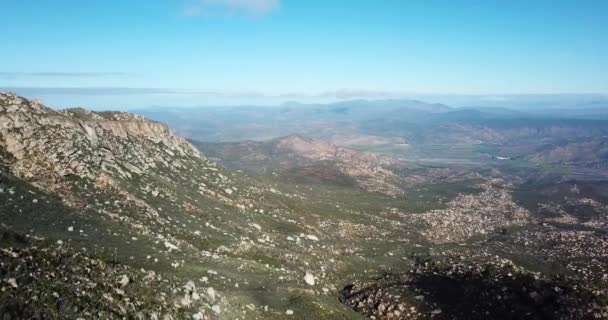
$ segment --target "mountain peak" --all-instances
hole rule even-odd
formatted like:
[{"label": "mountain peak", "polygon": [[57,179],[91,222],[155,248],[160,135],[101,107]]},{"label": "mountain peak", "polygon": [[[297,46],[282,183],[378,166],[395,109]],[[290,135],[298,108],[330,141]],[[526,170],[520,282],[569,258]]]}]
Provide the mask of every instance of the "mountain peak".
[{"label": "mountain peak", "polygon": [[32,113],[36,114],[51,113],[55,111],[43,105],[37,100],[32,100],[21,97],[11,92],[0,92],[0,113]]}]

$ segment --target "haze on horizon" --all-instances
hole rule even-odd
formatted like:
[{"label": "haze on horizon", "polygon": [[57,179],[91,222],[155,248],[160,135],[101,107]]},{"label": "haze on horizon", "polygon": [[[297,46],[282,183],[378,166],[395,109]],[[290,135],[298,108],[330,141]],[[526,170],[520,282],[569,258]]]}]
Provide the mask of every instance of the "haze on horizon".
[{"label": "haze on horizon", "polygon": [[4,38],[0,58],[0,90],[9,90],[41,100],[55,107],[78,105],[93,107],[193,106],[221,104],[278,104],[286,101],[323,102],[359,98],[420,98],[433,102],[464,104],[508,99],[507,95],[532,94],[592,94],[605,100],[608,93],[608,22],[605,18],[608,1],[585,1],[369,1],[219,0],[87,1],[61,0],[52,2],[4,1],[2,10],[7,13],[0,22]]}]

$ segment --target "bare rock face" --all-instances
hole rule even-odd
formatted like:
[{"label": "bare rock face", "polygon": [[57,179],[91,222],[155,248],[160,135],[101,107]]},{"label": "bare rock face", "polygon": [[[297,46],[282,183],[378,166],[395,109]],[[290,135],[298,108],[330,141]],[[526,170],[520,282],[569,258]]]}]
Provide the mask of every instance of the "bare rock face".
[{"label": "bare rock face", "polygon": [[[128,177],[133,173],[139,173],[155,168],[159,162],[178,166],[182,163],[173,161],[173,156],[190,157],[201,157],[197,150],[182,138],[174,135],[166,125],[148,120],[141,117],[124,113],[99,113],[77,109],[55,111],[36,102],[19,97],[13,94],[1,93],[0,98],[0,145],[16,160],[11,167],[18,176],[28,178],[36,176],[54,180],[59,176],[74,175],[79,177],[92,179],[103,172],[122,177]],[[158,148],[163,152],[156,154]],[[168,156],[159,158],[158,154]]]}]

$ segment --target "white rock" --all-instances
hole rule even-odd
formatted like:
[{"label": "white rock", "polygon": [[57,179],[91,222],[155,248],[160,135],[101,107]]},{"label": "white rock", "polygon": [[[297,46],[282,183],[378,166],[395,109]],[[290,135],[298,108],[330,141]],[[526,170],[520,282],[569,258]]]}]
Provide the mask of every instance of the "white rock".
[{"label": "white rock", "polygon": [[255,223],[252,223],[251,225],[258,230],[261,230],[262,229],[260,225]]},{"label": "white rock", "polygon": [[212,307],[212,311],[216,313],[216,314],[220,314],[221,313],[221,309],[219,305],[213,305]]},{"label": "white rock", "polygon": [[71,226],[67,228],[68,232],[73,232],[74,231],[74,227],[72,226]]},{"label": "white rock", "polygon": [[313,235],[308,235],[306,236],[309,240],[318,241],[319,241],[318,237],[317,237]]},{"label": "white rock", "polygon": [[207,294],[211,300],[215,300],[216,296],[214,288],[210,287],[208,288],[207,289]]},{"label": "white rock", "polygon": [[188,281],[184,287],[186,290],[187,291],[194,291],[196,288],[195,282],[191,280],[189,281]]},{"label": "white rock", "polygon": [[120,283],[121,287],[124,287],[130,283],[130,280],[128,276],[127,275],[123,275],[119,281],[119,285]]},{"label": "white rock", "polygon": [[309,272],[306,272],[305,277],[304,275],[304,280],[308,285],[313,286],[315,285],[315,276]]},{"label": "white rock", "polygon": [[192,315],[192,319],[195,320],[203,320],[204,318],[204,314],[200,311],[197,313]]},{"label": "white rock", "polygon": [[180,301],[180,304],[185,307],[190,306],[192,304],[192,300],[187,296],[183,297],[182,297]]},{"label": "white rock", "polygon": [[224,191],[229,195],[231,195],[233,192],[234,191],[230,188],[226,188]]},{"label": "white rock", "polygon": [[165,241],[164,243],[165,247],[169,249],[169,251],[174,250],[178,250],[178,247],[173,244],[169,242]]},{"label": "white rock", "polygon": [[289,310],[291,309],[287,310],[286,310],[285,314],[288,315],[293,315],[294,314],[293,310]]},{"label": "white rock", "polygon": [[14,288],[18,288],[18,286],[17,282],[15,278],[10,278],[6,280],[8,284],[9,284]]}]

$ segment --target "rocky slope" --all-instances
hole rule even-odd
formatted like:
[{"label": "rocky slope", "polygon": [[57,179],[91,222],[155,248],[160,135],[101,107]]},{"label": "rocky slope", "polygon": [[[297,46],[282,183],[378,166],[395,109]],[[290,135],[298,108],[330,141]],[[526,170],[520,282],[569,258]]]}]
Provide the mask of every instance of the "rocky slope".
[{"label": "rocky slope", "polygon": [[308,138],[297,135],[291,135],[286,137],[260,142],[249,141],[237,143],[195,143],[205,153],[212,157],[217,158],[226,165],[232,168],[249,170],[259,173],[270,173],[298,181],[313,181],[344,185],[352,185],[367,191],[382,193],[395,196],[403,193],[400,185],[404,181],[393,171],[397,168],[405,168],[407,165],[391,158],[375,154],[337,146],[317,139]]},{"label": "rocky slope", "polygon": [[608,138],[604,137],[597,137],[592,139],[572,142],[550,147],[527,156],[529,160],[536,163],[547,164],[564,164],[576,166],[599,168],[608,168]]},{"label": "rocky slope", "polygon": [[[33,238],[31,251],[53,256],[61,254],[55,247],[65,245],[96,253],[84,258],[85,265],[77,261],[62,267],[73,270],[84,268],[99,255],[106,256],[110,250],[115,261],[140,261],[133,266],[147,265],[146,261],[153,261],[160,270],[185,263],[181,258],[195,253],[192,237],[197,234],[185,224],[196,219],[202,226],[207,220],[199,202],[205,201],[237,210],[250,203],[247,196],[238,191],[233,182],[185,140],[172,134],[167,126],[125,113],[98,113],[75,109],[60,111],[52,110],[36,102],[9,94],[0,94],[0,187],[2,228]],[[213,299],[200,298],[193,302],[173,305],[173,299],[179,300],[189,298],[170,288],[163,294],[167,300],[164,304],[151,302],[130,309],[129,305],[139,300],[109,288],[104,303],[90,305],[86,312],[127,316],[140,315],[147,318],[181,313],[188,309],[188,314],[209,313]],[[38,253],[28,256],[35,268],[26,283],[34,282],[42,286],[50,276],[44,274],[55,274],[61,270],[59,266],[49,267],[49,258],[40,258]],[[8,279],[18,279],[13,291],[4,291],[2,298],[18,300],[24,293],[19,290],[39,290],[34,287],[22,284],[18,277]],[[58,278],[46,288],[75,286],[79,282],[69,278]],[[37,310],[49,316],[65,313],[66,306],[59,304],[54,308]],[[14,273],[9,262],[2,262],[4,276]],[[174,279],[168,287],[187,285],[185,279]],[[99,290],[90,290],[83,298],[94,300]],[[125,274],[137,274],[136,270],[120,266]],[[20,258],[20,253],[12,254],[10,246],[8,257]],[[45,296],[37,298],[46,301],[54,297]],[[173,252],[186,251],[181,255]],[[53,238],[57,243],[48,243]],[[41,292],[47,295],[54,292]]]},{"label": "rocky slope", "polygon": [[[404,178],[418,181],[405,188],[407,198],[366,191],[364,182],[357,188],[281,182],[269,176],[255,177],[224,169],[160,123],[123,113],[91,112],[80,109],[54,111],[37,102],[9,94],[0,94],[0,319],[119,319],[355,319],[365,316],[389,317],[387,309],[378,310],[385,291],[363,290],[364,300],[338,299],[343,288],[388,274],[399,274],[416,266],[416,257],[454,254],[478,271],[480,256],[518,261],[518,273],[567,271],[580,290],[569,295],[575,303],[566,302],[563,306],[582,305],[578,301],[602,304],[607,281],[605,220],[607,199],[602,191],[565,198],[561,195],[543,200],[542,212],[516,198],[518,178],[495,170],[465,171],[455,177],[453,169],[419,169]],[[374,181],[393,160],[293,137],[273,146],[295,164],[333,163],[334,172],[381,186],[389,180]],[[416,310],[415,318],[435,318],[440,307],[445,317],[460,315],[467,310],[434,302]],[[594,209],[591,218],[584,221],[586,209],[569,224],[571,206],[584,205]],[[398,286],[397,290],[416,295],[420,288]],[[540,297],[551,298],[550,290],[536,290]],[[496,287],[491,285],[486,292],[496,293]],[[509,297],[520,297],[519,290]],[[380,174],[372,174],[376,165]],[[585,301],[588,291],[594,295]],[[350,170],[339,167],[348,163]]]},{"label": "rocky slope", "polygon": [[[2,317],[23,318],[38,316],[51,319],[64,317],[179,319],[249,318],[281,318],[285,316],[325,318],[357,317],[356,313],[341,305],[335,298],[336,291],[354,272],[375,272],[377,248],[387,236],[396,237],[401,230],[380,220],[369,222],[360,206],[368,201],[391,203],[391,199],[349,191],[306,190],[253,179],[242,174],[227,171],[205,157],[187,141],[173,134],[165,125],[125,113],[93,112],[77,109],[58,111],[50,109],[37,102],[10,94],[0,94],[0,230],[5,238],[16,238],[24,241],[0,241],[0,306]],[[150,270],[156,275],[147,289],[141,286]],[[395,265],[401,258],[390,256],[388,265]],[[134,280],[122,285],[123,275]],[[353,245],[354,239],[367,239]]]},{"label": "rocky slope", "polygon": [[433,210],[429,212],[417,215],[412,220],[423,223],[422,232],[430,241],[437,243],[447,243],[455,241],[461,242],[478,235],[486,234],[505,227],[523,225],[527,223],[529,218],[529,212],[514,202],[511,196],[503,183],[495,183],[489,182],[480,188],[484,191],[475,195],[460,195],[448,203],[448,208],[439,210]]},{"label": "rocky slope", "polygon": [[459,257],[448,257],[440,260],[420,260],[406,273],[398,275],[387,275],[372,283],[360,283],[344,288],[340,299],[360,312],[374,319],[427,319],[429,313],[433,319],[605,319],[608,315],[601,297],[596,294],[581,287],[569,279],[545,277],[541,275],[532,273],[514,264],[511,260],[480,258],[486,262],[473,264]]}]

